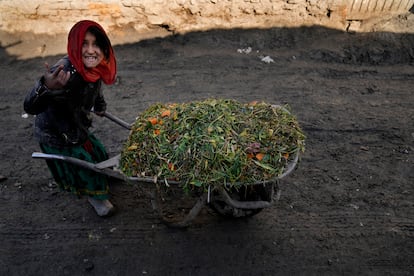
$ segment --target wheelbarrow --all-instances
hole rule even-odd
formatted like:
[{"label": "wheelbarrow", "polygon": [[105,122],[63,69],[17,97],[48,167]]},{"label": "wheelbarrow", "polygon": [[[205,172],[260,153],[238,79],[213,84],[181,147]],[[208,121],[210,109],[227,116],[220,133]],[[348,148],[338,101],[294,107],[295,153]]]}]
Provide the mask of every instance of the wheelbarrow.
[{"label": "wheelbarrow", "polygon": [[[32,153],[33,158],[49,160],[58,160],[72,164],[121,181],[127,183],[151,184],[152,207],[159,213],[161,220],[171,227],[186,227],[190,225],[204,207],[209,208],[215,212],[225,217],[238,218],[254,216],[266,208],[273,206],[275,202],[279,200],[280,194],[279,181],[291,173],[296,168],[299,158],[299,152],[296,153],[289,161],[280,175],[272,179],[250,184],[234,185],[231,187],[218,187],[210,185],[207,190],[196,191],[191,194],[192,201],[187,209],[183,212],[173,214],[167,205],[168,201],[175,201],[176,206],[179,199],[188,205],[189,196],[183,196],[182,182],[168,180],[164,180],[148,177],[130,177],[125,175],[118,167],[121,156],[121,153],[109,159],[99,163],[93,163],[72,157],[54,154],[48,154],[39,152]],[[104,116],[114,122],[127,129],[131,129],[132,125],[105,111]]]}]

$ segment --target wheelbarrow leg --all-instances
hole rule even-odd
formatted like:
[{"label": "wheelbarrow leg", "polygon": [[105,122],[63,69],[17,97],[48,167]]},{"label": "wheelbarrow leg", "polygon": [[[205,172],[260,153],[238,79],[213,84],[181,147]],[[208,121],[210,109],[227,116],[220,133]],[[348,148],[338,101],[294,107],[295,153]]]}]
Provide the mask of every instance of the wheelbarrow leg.
[{"label": "wheelbarrow leg", "polygon": [[191,209],[183,219],[179,221],[172,221],[167,218],[163,213],[163,206],[161,197],[158,191],[156,190],[155,190],[152,195],[153,199],[153,208],[158,212],[161,219],[167,226],[177,228],[183,228],[188,227],[197,216],[205,205],[206,205],[207,201],[207,195],[208,194],[204,193],[199,197],[194,205]]}]

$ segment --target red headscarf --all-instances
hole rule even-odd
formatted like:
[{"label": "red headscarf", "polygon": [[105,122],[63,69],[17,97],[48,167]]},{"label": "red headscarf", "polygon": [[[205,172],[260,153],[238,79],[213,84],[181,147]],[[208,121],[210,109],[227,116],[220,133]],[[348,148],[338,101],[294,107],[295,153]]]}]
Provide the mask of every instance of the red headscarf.
[{"label": "red headscarf", "polygon": [[108,38],[109,48],[109,59],[104,58],[100,64],[94,68],[85,68],[82,59],[82,45],[87,31],[91,26],[97,27],[107,38],[107,35],[103,28],[97,23],[93,21],[87,20],[83,20],[75,24],[70,31],[68,36],[68,40],[67,49],[70,61],[79,73],[81,74],[85,81],[90,82],[95,82],[101,78],[105,84],[111,84],[115,82],[116,72],[116,61],[113,49]]}]

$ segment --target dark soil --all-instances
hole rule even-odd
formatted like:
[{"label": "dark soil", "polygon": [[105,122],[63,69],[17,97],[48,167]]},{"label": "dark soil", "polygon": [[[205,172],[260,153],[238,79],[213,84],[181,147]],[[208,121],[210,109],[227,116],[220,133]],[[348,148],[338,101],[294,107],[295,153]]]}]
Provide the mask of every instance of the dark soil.
[{"label": "dark soil", "polygon": [[[31,153],[40,150],[33,137],[33,115],[25,119],[22,106],[25,95],[43,71],[43,62],[55,63],[60,56],[20,60],[6,53],[6,48],[0,48],[1,97],[0,110],[2,131],[0,158],[0,275],[299,275],[414,275],[414,168],[413,164],[414,136],[414,34],[382,33],[351,34],[320,27],[309,28],[254,30],[216,30],[149,40],[114,47],[118,58],[119,79],[116,85],[105,87],[108,111],[132,123],[140,112],[156,102],[184,102],[214,97],[230,98],[245,102],[256,100],[289,105],[307,135],[306,148],[297,170],[280,183],[282,193],[278,203],[250,218],[234,219],[223,218],[206,208],[187,229],[174,229],[164,225],[152,207],[147,191],[150,184],[140,183],[129,185],[119,181],[111,185],[113,202],[119,211],[111,218],[98,218],[85,199],[57,190],[44,161],[31,159]],[[106,146],[111,156],[118,154],[129,132],[104,118],[96,118],[93,130]],[[253,48],[249,54],[237,52],[248,47]],[[267,55],[274,61],[267,63],[260,60]]]}]

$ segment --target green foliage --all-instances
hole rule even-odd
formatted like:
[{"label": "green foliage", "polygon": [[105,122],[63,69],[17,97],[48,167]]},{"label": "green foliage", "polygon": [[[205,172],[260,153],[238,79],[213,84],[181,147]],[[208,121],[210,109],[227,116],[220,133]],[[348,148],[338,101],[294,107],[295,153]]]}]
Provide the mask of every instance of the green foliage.
[{"label": "green foliage", "polygon": [[187,190],[196,187],[205,189],[209,185],[217,185],[236,186],[242,183],[247,184],[268,180],[280,175],[293,155],[304,150],[304,136],[295,117],[288,111],[288,107],[275,107],[266,103],[259,103],[243,104],[234,100],[222,99],[210,99],[202,101],[179,104],[154,104],[139,116],[134,124],[128,140],[122,149],[120,168],[126,176],[154,177],[182,182]]}]

